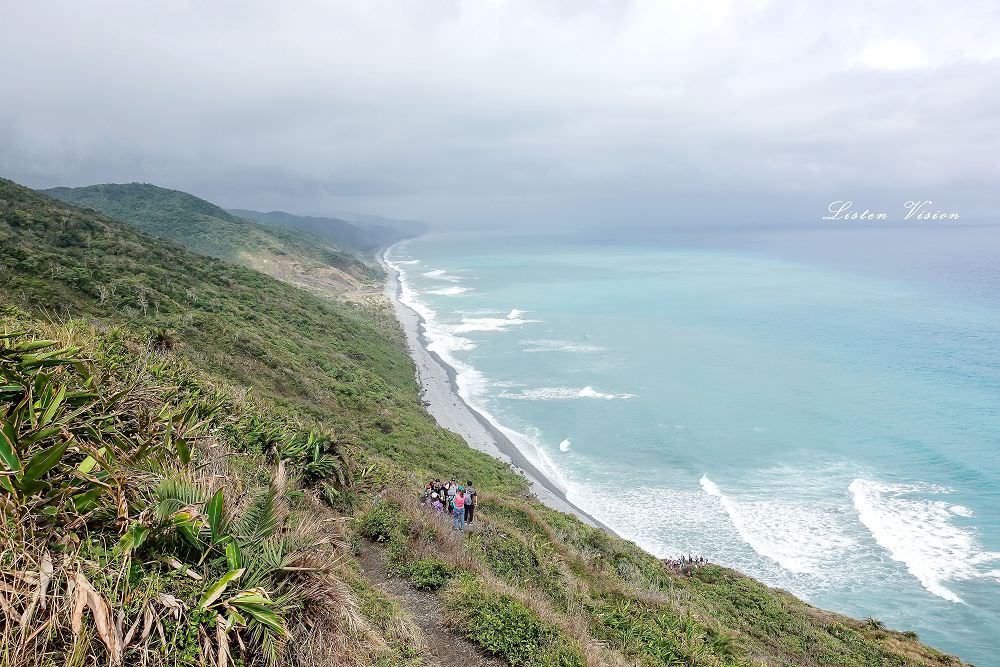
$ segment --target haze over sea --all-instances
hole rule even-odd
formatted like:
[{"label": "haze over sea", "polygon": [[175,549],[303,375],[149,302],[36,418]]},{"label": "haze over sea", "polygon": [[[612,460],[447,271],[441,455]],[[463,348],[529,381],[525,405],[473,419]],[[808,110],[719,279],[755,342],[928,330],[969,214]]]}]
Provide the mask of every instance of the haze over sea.
[{"label": "haze over sea", "polygon": [[969,225],[816,225],[806,228],[683,230],[532,235],[436,234],[395,246],[387,257],[401,271],[404,300],[424,315],[429,346],[456,369],[463,398],[514,434],[515,443],[584,510],[659,556],[704,555],[825,607],[859,617],[872,616],[980,665],[1000,665],[1000,285],[1000,228]]}]

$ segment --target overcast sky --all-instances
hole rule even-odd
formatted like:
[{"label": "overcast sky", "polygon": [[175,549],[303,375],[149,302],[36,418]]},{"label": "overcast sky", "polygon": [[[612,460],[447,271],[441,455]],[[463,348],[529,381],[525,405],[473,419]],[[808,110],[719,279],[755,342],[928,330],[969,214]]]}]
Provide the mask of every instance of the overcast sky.
[{"label": "overcast sky", "polygon": [[935,2],[665,1],[315,1],[1,1],[0,174],[35,187],[142,181],[189,191],[226,206],[320,214],[346,209],[456,223],[625,218],[647,222],[710,219],[756,220],[821,214],[832,198],[899,209],[904,198],[932,199],[939,208],[992,217],[1000,203],[1000,4],[996,0]]}]

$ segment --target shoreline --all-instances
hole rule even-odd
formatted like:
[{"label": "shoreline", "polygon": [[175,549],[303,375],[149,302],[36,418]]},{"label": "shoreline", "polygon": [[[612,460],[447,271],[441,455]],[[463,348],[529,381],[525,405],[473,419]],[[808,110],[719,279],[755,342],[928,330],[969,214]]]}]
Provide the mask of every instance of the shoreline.
[{"label": "shoreline", "polygon": [[532,492],[539,501],[552,509],[573,514],[586,523],[615,535],[614,531],[568,500],[564,491],[540,471],[514,443],[484,415],[466,402],[459,392],[456,370],[429,348],[421,329],[424,323],[423,317],[401,301],[402,287],[398,271],[387,263],[385,256],[395,244],[377,253],[378,262],[387,273],[384,292],[403,331],[408,351],[416,369],[416,377],[424,407],[440,426],[462,437],[470,447],[486,453],[510,466],[529,482]]}]

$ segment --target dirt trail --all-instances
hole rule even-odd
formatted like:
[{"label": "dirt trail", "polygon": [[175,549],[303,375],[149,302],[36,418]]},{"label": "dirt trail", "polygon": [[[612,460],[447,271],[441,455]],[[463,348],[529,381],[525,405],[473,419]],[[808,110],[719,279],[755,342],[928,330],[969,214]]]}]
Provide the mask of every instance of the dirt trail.
[{"label": "dirt trail", "polygon": [[502,667],[507,663],[485,656],[470,642],[444,625],[442,605],[434,593],[415,590],[403,579],[390,576],[387,572],[383,549],[366,542],[362,546],[360,560],[363,570],[371,582],[398,599],[403,607],[411,614],[425,636],[428,648],[428,665],[455,665],[465,667]]}]

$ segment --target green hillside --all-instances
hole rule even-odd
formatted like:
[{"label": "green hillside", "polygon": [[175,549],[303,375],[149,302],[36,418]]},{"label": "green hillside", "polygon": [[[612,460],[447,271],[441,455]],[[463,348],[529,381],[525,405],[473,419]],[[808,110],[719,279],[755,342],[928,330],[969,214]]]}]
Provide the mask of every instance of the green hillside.
[{"label": "green hillside", "polygon": [[413,222],[400,221],[391,227],[392,221],[386,221],[386,224],[362,223],[354,223],[338,218],[293,215],[282,211],[262,212],[244,209],[231,209],[229,212],[237,216],[273,226],[302,231],[331,242],[342,248],[361,253],[372,253],[397,241],[416,235],[426,230],[426,226]]},{"label": "green hillside", "polygon": [[[562,667],[611,665],[798,666],[961,665],[906,634],[820,610],[728,569],[712,565],[687,570],[667,566],[634,545],[529,499],[523,478],[436,425],[422,407],[398,326],[386,306],[324,299],[245,267],[201,256],[111,218],[66,204],[4,180],[0,183],[0,473],[0,580],[4,611],[0,616],[0,666],[137,663],[160,665],[432,665],[448,659],[484,666],[484,654],[505,664]],[[415,502],[421,479],[472,477],[482,491],[476,530],[459,535]]]},{"label": "green hillside", "polygon": [[318,289],[325,286],[332,292],[358,287],[358,282],[374,277],[378,271],[342,249],[329,239],[292,228],[265,225],[236,216],[209,202],[187,193],[146,184],[106,184],[75,188],[52,188],[43,192],[64,202],[91,209],[133,224],[149,234],[172,240],[197,253],[241,263],[283,280]]}]

